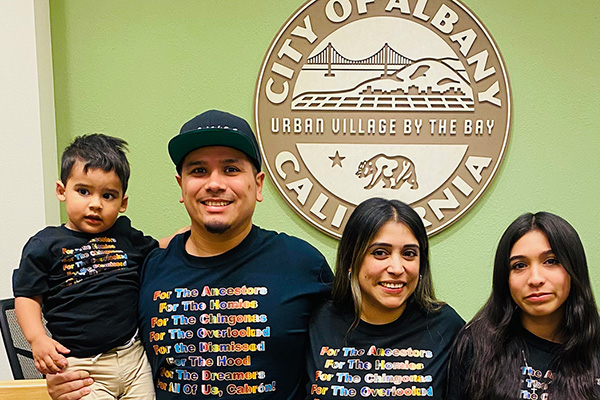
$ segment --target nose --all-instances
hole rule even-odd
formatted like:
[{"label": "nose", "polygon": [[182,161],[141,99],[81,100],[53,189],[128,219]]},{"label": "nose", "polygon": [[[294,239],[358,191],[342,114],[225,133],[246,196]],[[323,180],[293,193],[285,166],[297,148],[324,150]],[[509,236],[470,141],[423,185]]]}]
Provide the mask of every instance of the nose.
[{"label": "nose", "polygon": [[97,210],[101,210],[102,208],[102,202],[99,196],[91,196],[89,205],[90,209]]},{"label": "nose", "polygon": [[205,186],[207,191],[215,193],[220,192],[226,190],[226,186],[222,174],[218,171],[213,171],[209,176]]},{"label": "nose", "polygon": [[528,283],[530,286],[537,287],[542,286],[545,282],[545,277],[543,273],[542,267],[539,265],[535,264],[530,267],[530,273],[528,277]]},{"label": "nose", "polygon": [[393,254],[388,260],[387,272],[392,275],[401,275],[405,270],[402,257],[399,255]]}]

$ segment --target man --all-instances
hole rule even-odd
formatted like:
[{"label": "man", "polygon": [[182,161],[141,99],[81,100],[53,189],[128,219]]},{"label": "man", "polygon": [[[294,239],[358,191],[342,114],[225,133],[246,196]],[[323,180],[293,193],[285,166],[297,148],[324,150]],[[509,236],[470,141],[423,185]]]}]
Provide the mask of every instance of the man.
[{"label": "man", "polygon": [[[151,253],[144,266],[140,286],[140,330],[153,371],[157,400],[231,397],[261,399],[301,399],[304,394],[304,361],[309,314],[329,293],[332,273],[323,256],[306,242],[286,235],[264,230],[251,223],[256,201],[262,201],[262,188],[265,175],[261,170],[261,158],[253,132],[245,120],[228,113],[212,110],[197,116],[185,124],[169,144],[169,153],[177,169],[177,181],[181,188],[182,198],[191,220],[191,231],[175,237],[167,248]],[[77,399],[89,391],[85,386],[91,381],[82,373],[70,373],[48,378],[49,391],[53,398],[63,400]]]}]

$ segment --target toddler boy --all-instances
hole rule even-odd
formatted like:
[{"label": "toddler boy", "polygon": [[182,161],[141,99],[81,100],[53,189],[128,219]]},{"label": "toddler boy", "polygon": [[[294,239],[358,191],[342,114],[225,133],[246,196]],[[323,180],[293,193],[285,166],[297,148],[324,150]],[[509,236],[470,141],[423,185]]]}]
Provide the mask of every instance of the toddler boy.
[{"label": "toddler boy", "polygon": [[[91,394],[85,399],[153,399],[154,391],[150,367],[137,335],[137,316],[139,269],[148,253],[159,245],[156,240],[131,227],[130,219],[118,215],[126,210],[128,199],[126,192],[130,169],[125,153],[127,143],[121,139],[99,134],[78,136],[62,155],[60,180],[56,183],[56,195],[65,205],[69,222],[57,227],[48,227],[37,233],[25,245],[14,285],[15,305],[18,322],[31,346],[36,367],[42,374],[52,374],[63,370],[68,364],[68,369],[87,370],[94,379]],[[47,336],[42,323],[42,310],[52,337]]]}]

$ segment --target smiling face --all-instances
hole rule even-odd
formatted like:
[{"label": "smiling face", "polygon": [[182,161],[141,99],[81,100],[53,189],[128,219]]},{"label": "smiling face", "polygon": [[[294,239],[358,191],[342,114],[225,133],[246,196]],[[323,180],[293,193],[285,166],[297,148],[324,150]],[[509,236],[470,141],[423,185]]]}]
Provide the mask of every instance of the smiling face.
[{"label": "smiling face", "polygon": [[252,217],[257,201],[262,201],[262,187],[265,174],[261,172],[255,175],[253,166],[245,154],[233,148],[222,146],[211,146],[197,149],[186,155],[182,164],[181,174],[176,177],[181,188],[183,201],[192,222],[192,230],[201,234],[216,235],[223,239],[227,239],[249,232],[252,224]]},{"label": "smiling face", "polygon": [[418,241],[410,229],[403,223],[389,221],[383,225],[369,245],[358,274],[358,281],[361,289],[362,301],[361,319],[372,324],[384,324],[396,320],[403,312],[406,307],[406,301],[415,290],[419,279],[420,251]]},{"label": "smiling face", "polygon": [[119,213],[126,210],[128,197],[123,194],[122,182],[114,171],[107,172],[101,169],[91,168],[84,170],[85,163],[77,159],[65,184],[61,181],[57,181],[56,192],[57,198],[64,202],[69,219],[65,226],[71,230],[96,234],[106,231],[115,223]]},{"label": "smiling face", "polygon": [[562,321],[564,310],[563,306],[570,293],[571,281],[570,276],[561,264],[556,258],[544,233],[538,230],[532,230],[516,241],[511,250],[510,259],[509,287],[511,296],[521,311],[521,320],[524,327],[533,332],[539,331],[541,326],[557,328]]}]

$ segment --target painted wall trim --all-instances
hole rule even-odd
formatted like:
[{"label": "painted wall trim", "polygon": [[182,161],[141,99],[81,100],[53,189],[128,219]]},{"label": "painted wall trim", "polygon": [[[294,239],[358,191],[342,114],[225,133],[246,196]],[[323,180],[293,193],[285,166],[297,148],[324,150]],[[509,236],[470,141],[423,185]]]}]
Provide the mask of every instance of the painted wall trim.
[{"label": "painted wall trim", "polygon": [[[12,297],[11,278],[13,269],[17,267],[22,247],[29,237],[48,224],[60,223],[59,205],[54,196],[54,185],[57,178],[57,157],[50,29],[49,0],[44,0],[0,1],[0,34],[5,40],[0,41],[0,94],[0,120],[2,124],[2,144],[0,148],[0,167],[5,194],[0,199],[0,217],[3,222],[4,229],[0,231],[0,298]],[[12,379],[3,346],[0,351],[0,380]]]}]

